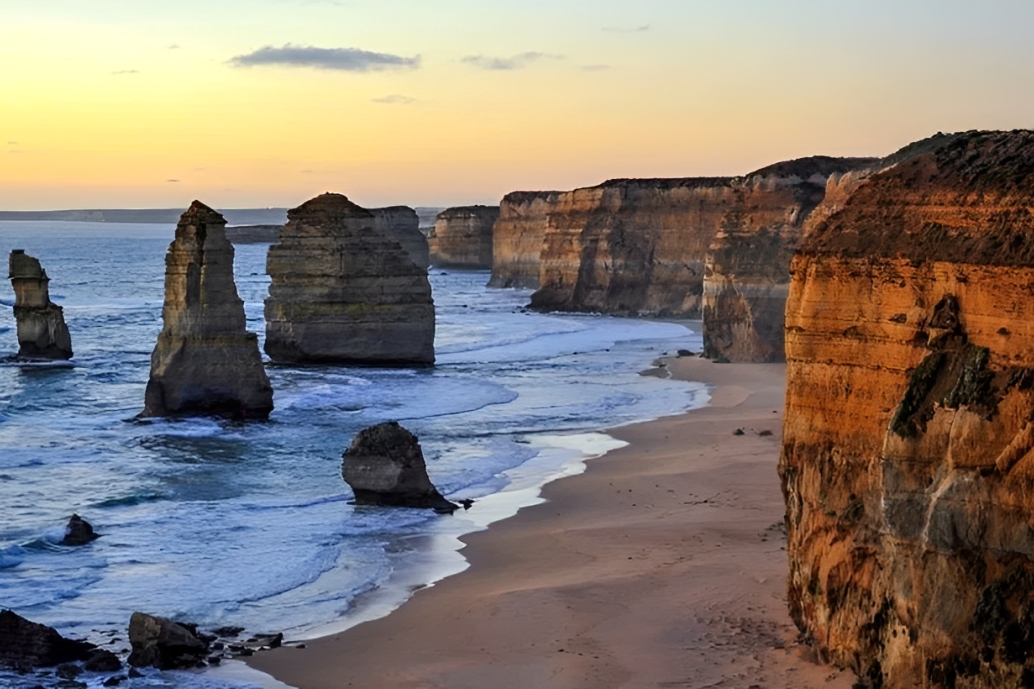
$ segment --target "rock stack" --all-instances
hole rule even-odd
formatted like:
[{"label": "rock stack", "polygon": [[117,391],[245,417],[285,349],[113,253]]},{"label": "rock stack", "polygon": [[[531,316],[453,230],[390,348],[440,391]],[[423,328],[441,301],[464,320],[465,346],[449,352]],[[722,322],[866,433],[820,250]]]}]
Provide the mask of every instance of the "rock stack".
[{"label": "rock stack", "polygon": [[873,176],[807,237],[794,258],[786,315],[787,395],[780,473],[787,504],[790,611],[803,636],[814,641],[822,657],[855,670],[868,687],[1022,687],[1034,680],[1034,342],[1034,131],[950,135],[926,142],[926,149]]},{"label": "rock stack", "polygon": [[528,288],[537,289],[540,285],[540,260],[549,220],[549,214],[553,211],[562,192],[549,191],[543,192],[518,192],[508,193],[501,202],[499,216],[494,225],[492,244],[493,250],[492,275],[488,286],[499,288]]},{"label": "rock stack", "polygon": [[375,216],[339,194],[327,193],[315,198],[288,212],[289,218],[278,243],[270,247],[267,262],[271,283],[265,307],[266,325],[265,351],[276,361],[297,363],[310,362],[358,363],[376,365],[429,365],[434,363],[434,308],[426,270],[414,263],[399,242],[377,227]]},{"label": "rock stack", "polygon": [[415,210],[406,206],[383,207],[369,210],[374,216],[376,229],[399,243],[416,265],[425,270],[429,267],[429,249],[427,239],[419,228],[419,218]]},{"label": "rock stack", "polygon": [[21,250],[13,250],[9,256],[9,274],[15,294],[14,314],[16,319],[19,348],[17,359],[28,359],[67,360],[73,356],[70,334],[65,323],[62,308],[49,300],[49,278],[38,260],[26,254]]},{"label": "rock stack", "polygon": [[151,358],[151,371],[145,394],[144,417],[179,415],[217,415],[235,418],[266,418],[273,408],[272,390],[261,359],[256,334],[247,331],[243,303],[238,295],[233,276],[234,248],[225,236],[225,220],[219,213],[195,200],[180,220],[166,257],[165,299],[163,311],[164,325]]},{"label": "rock stack", "polygon": [[472,206],[450,208],[443,211],[437,216],[434,228],[429,239],[431,264],[435,266],[480,269],[491,269],[493,262],[493,227],[500,213],[500,207],[476,205]]}]

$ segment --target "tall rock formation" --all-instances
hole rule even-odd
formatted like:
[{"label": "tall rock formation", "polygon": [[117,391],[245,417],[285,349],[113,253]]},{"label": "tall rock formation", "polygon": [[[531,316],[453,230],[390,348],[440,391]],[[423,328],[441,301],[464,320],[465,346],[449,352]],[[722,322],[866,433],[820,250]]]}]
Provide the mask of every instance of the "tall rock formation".
[{"label": "tall rock formation", "polygon": [[415,210],[406,206],[394,206],[392,207],[369,209],[374,216],[376,229],[398,242],[417,266],[426,270],[429,265],[429,250],[427,238],[419,229],[419,218]]},{"label": "tall rock formation", "polygon": [[428,365],[434,362],[434,307],[426,270],[415,264],[396,239],[379,229],[374,215],[339,194],[327,193],[313,199],[290,211],[278,243],[270,247],[266,267],[272,279],[265,307],[266,323],[266,352],[276,361],[357,363],[383,365]]},{"label": "tall rock formation", "polygon": [[704,272],[702,309],[704,356],[740,362],[774,362],[784,360],[783,334],[785,305],[790,279],[790,261],[807,229],[811,214],[828,215],[836,205],[879,161],[871,158],[833,158],[821,156],[783,162],[752,173],[733,183],[735,201],[725,212],[707,254]]},{"label": "tall rock formation", "polygon": [[550,215],[563,192],[552,191],[532,192],[518,192],[508,193],[501,201],[499,216],[493,227],[493,246],[492,273],[488,286],[499,288],[539,288],[541,257]]},{"label": "tall rock formation", "polygon": [[436,266],[483,269],[491,269],[493,259],[493,226],[499,216],[500,210],[498,206],[473,206],[450,208],[443,211],[437,216],[434,229],[429,238],[431,264]]},{"label": "tall rock formation", "polygon": [[163,310],[164,325],[151,358],[151,371],[145,395],[144,417],[179,415],[220,415],[235,418],[266,418],[273,407],[272,390],[262,362],[255,333],[247,332],[244,308],[234,283],[233,268],[234,248],[226,237],[224,216],[195,200],[180,219],[166,257],[165,300]]},{"label": "tall rock formation", "polygon": [[631,315],[700,317],[705,256],[725,214],[738,201],[734,178],[693,178],[685,179],[634,179],[612,180],[595,187],[561,193],[550,215],[541,252],[540,289],[532,295],[532,307],[542,310],[584,311]]},{"label": "tall rock formation", "polygon": [[787,503],[790,611],[796,623],[826,659],[854,669],[870,687],[1026,687],[1034,680],[1034,252],[1034,131],[969,133],[925,142],[927,149],[873,176],[807,237],[792,264],[786,328],[788,381],[784,443],[779,468]]},{"label": "tall rock formation", "polygon": [[9,254],[9,274],[15,294],[14,314],[16,319],[19,348],[17,359],[36,359],[67,360],[73,356],[70,334],[65,323],[62,308],[49,300],[49,279],[38,260],[17,249]]}]

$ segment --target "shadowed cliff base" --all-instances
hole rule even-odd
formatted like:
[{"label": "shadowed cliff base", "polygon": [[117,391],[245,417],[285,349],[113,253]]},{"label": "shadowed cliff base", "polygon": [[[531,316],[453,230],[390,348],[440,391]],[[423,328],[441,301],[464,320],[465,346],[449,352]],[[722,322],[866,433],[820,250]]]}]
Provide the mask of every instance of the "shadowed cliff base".
[{"label": "shadowed cliff base", "polygon": [[786,328],[788,367],[787,411],[780,469],[787,505],[790,610],[799,628],[833,664],[854,669],[870,687],[1024,687],[1034,682],[1034,553],[1032,488],[1034,481],[1034,298],[1034,227],[1029,209],[1034,203],[1034,132],[1014,131],[939,136],[904,149],[895,166],[873,175],[806,238],[793,262]]}]

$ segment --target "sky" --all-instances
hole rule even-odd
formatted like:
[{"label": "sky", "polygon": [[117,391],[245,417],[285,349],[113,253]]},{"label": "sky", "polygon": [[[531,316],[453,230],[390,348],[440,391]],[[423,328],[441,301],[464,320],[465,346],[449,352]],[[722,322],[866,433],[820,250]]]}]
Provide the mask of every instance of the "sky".
[{"label": "sky", "polygon": [[1034,128],[1034,1],[1015,0],[519,0],[0,0],[0,209],[185,207],[196,197],[217,208],[294,206],[324,191],[338,191],[364,206],[494,204],[508,191],[587,187],[614,177],[675,177],[743,174],[777,161],[810,155],[883,155],[939,131]]}]

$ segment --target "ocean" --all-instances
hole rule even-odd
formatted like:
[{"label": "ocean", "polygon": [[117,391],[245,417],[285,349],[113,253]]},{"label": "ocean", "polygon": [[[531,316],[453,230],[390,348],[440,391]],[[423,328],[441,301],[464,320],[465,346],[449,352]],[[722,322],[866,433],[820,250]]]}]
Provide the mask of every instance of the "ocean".
[{"label": "ocean", "polygon": [[[430,270],[437,320],[436,367],[422,370],[268,365],[276,407],[268,422],[243,424],[209,419],[139,421],[151,352],[161,327],[165,253],[175,228],[166,225],[0,221],[0,253],[18,248],[40,259],[50,278],[51,299],[63,307],[76,355],[70,364],[0,364],[0,606],[71,635],[122,649],[130,614],[137,610],[212,627],[234,624],[253,632],[284,632],[288,639],[310,638],[388,612],[417,588],[465,567],[457,538],[536,501],[542,483],[581,470],[583,460],[619,445],[603,429],[673,414],[707,403],[706,386],[638,374],[662,354],[701,349],[700,336],[680,324],[598,316],[527,312],[530,290],[487,290],[488,271]],[[432,480],[449,499],[473,498],[476,505],[449,518],[429,511],[351,506],[351,492],[340,476],[341,455],[360,428],[387,420],[398,421],[419,436]],[[262,335],[266,245],[238,245],[234,271],[251,329]],[[150,673],[121,687],[230,688],[250,685],[224,673]],[[0,280],[0,356],[17,352],[11,283]],[[76,549],[57,545],[72,512],[86,518],[103,537]],[[0,686],[33,686],[39,679],[0,674]]]}]

